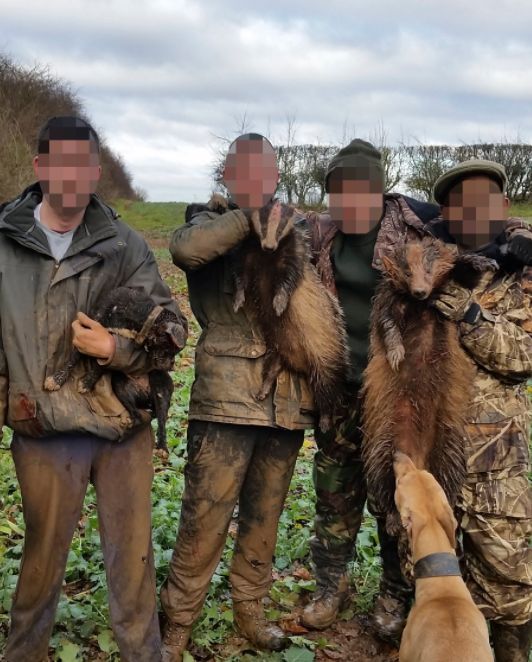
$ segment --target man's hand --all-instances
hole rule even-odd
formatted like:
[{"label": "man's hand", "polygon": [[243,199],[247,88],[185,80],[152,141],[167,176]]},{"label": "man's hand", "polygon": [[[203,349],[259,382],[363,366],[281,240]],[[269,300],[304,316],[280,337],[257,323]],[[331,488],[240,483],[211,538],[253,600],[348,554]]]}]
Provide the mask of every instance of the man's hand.
[{"label": "man's hand", "polygon": [[431,301],[432,305],[445,317],[452,321],[461,321],[470,307],[474,303],[473,292],[452,282],[446,285]]},{"label": "man's hand", "polygon": [[107,360],[111,359],[115,351],[115,340],[111,333],[103,326],[98,322],[92,319],[82,312],[78,312],[76,320],[72,323],[73,335],[73,346],[82,353],[95,358]]}]

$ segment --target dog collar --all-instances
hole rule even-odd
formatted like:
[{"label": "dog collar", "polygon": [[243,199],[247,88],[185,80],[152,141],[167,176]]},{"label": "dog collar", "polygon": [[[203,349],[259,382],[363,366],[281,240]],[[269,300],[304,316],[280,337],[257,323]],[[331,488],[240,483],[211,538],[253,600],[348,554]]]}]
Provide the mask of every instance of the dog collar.
[{"label": "dog collar", "polygon": [[460,566],[457,558],[455,554],[448,552],[430,554],[418,560],[414,566],[414,578],[417,579],[432,577],[451,576],[461,576]]},{"label": "dog collar", "polygon": [[158,316],[163,312],[164,308],[159,305],[155,306],[146,319],[141,329],[136,336],[135,341],[138,345],[143,345],[149,332]]}]

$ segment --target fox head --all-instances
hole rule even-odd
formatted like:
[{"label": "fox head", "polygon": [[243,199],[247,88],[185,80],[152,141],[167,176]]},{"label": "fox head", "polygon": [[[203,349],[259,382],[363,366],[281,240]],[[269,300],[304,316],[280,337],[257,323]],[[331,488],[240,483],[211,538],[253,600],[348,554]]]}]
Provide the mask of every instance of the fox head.
[{"label": "fox head", "polygon": [[280,241],[292,232],[294,226],[293,209],[277,200],[259,210],[254,210],[251,215],[252,227],[260,242],[262,249],[267,252],[273,252],[277,250]]},{"label": "fox head", "polygon": [[411,294],[415,298],[421,300],[427,299],[431,293],[441,287],[454,267],[457,256],[454,247],[430,236],[426,236],[421,239],[410,240],[397,247],[391,256],[383,256],[382,260],[386,275],[396,288]]}]

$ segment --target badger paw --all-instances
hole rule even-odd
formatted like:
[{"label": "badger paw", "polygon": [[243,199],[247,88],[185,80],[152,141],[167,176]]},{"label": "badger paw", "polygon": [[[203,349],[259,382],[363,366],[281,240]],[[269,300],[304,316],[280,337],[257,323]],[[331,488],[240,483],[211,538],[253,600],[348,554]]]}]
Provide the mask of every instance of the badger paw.
[{"label": "badger paw", "polygon": [[402,344],[390,349],[386,352],[386,356],[389,364],[393,371],[397,371],[400,365],[405,357],[405,349]]},{"label": "badger paw", "polygon": [[280,316],[286,309],[288,305],[289,298],[287,293],[283,289],[274,296],[273,303],[273,307],[275,312],[277,316]]},{"label": "badger paw", "polygon": [[325,434],[326,433],[331,429],[332,425],[332,417],[328,414],[321,414],[319,418],[319,428],[321,432]]},{"label": "badger paw", "polygon": [[233,310],[235,313],[239,311],[243,306],[245,302],[245,294],[244,290],[237,290],[234,297],[233,304]]},{"label": "badger paw", "polygon": [[61,384],[60,384],[56,381],[55,376],[50,376],[45,379],[44,384],[44,390],[49,391],[56,391],[60,390],[61,386]]},{"label": "badger paw", "polygon": [[472,253],[465,253],[460,256],[459,261],[468,265],[476,271],[482,272],[483,271],[498,271],[499,266],[496,260],[487,257],[483,255]]}]

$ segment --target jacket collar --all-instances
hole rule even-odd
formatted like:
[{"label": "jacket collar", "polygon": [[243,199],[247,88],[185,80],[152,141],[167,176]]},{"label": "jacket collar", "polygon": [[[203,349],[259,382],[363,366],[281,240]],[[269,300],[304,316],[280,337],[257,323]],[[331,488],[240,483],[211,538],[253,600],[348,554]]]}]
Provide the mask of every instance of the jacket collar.
[{"label": "jacket collar", "polygon": [[[17,198],[12,201],[0,206],[0,232],[4,233],[19,243],[35,251],[51,256],[46,237],[40,228],[36,225],[34,217],[34,209],[42,200],[42,191],[38,182],[27,187]],[[117,213],[100,199],[97,195],[93,194],[88,205],[82,222],[74,234],[72,244],[63,259],[67,258],[82,251],[103,239],[108,238],[117,234],[115,221],[118,217]]]}]

